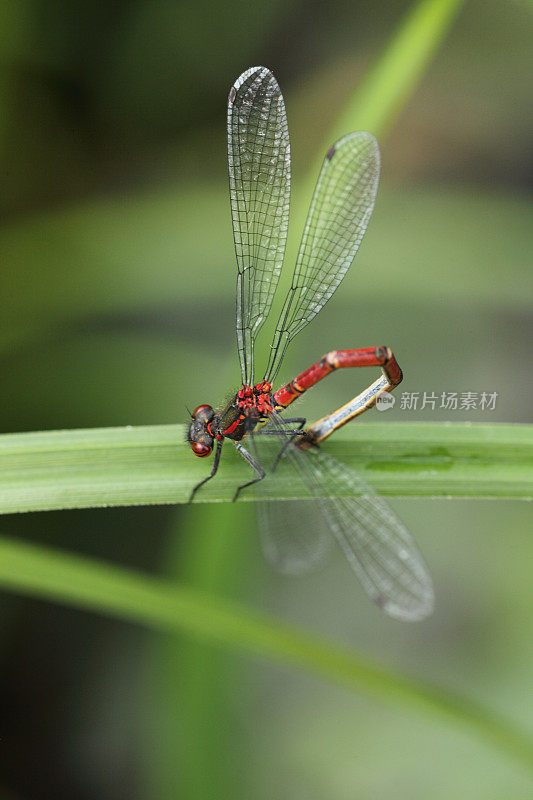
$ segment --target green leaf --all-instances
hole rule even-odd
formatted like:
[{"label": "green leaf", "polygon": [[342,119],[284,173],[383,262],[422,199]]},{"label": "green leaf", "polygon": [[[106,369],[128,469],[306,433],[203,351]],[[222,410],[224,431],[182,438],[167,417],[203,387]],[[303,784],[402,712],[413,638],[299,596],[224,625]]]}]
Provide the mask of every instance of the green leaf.
[{"label": "green leaf", "polygon": [[[86,507],[187,502],[193,486],[209,473],[210,463],[193,455],[185,439],[184,425],[167,425],[11,434],[0,435],[0,513]],[[499,424],[391,423],[347,425],[323,450],[334,454],[348,467],[355,468],[383,494],[401,496],[497,497],[530,498],[533,493],[533,426]],[[198,502],[232,500],[235,487],[250,479],[250,468],[228,442],[223,453],[223,462],[217,477],[198,494]],[[269,496],[282,499],[298,496],[299,484],[288,475],[269,477]],[[251,500],[252,494],[242,499]]]},{"label": "green leaf", "polygon": [[241,605],[193,588],[138,574],[133,571],[43,547],[4,538],[0,540],[0,586],[5,589],[94,611],[169,632],[185,632],[202,641],[236,648],[292,666],[296,666],[316,675],[383,701],[414,712],[423,712],[444,721],[451,721],[473,731],[527,766],[533,769],[533,742],[511,724],[472,701],[379,666],[349,650]]}]

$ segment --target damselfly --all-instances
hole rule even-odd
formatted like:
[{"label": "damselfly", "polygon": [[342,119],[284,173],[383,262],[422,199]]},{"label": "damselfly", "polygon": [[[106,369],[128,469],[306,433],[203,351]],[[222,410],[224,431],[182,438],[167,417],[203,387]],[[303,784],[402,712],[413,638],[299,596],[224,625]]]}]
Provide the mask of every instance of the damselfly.
[{"label": "damselfly", "polygon": [[[269,314],[283,264],[288,226],[290,185],[290,143],[284,102],[276,79],[268,69],[254,66],[243,73],[231,88],[228,99],[227,134],[231,210],[238,269],[236,327],[242,386],[219,412],[204,403],[194,410],[187,437],[194,454],[208,457],[216,446],[212,472],[193,489],[190,500],[217,472],[225,439],[230,439],[255,472],[255,478],[237,488],[235,496],[277,470],[280,463],[293,465],[309,499],[261,502],[260,520],[265,553],[282,572],[298,572],[316,563],[332,538],[337,540],[370,597],[389,615],[410,621],[425,618],[433,608],[433,586],[423,560],[407,529],[388,505],[353,471],[317,447],[334,431],[374,405],[378,397],[398,385],[403,375],[389,347],[332,351],[279,390],[271,391],[289,343],[318,313],[334,293],[354,259],[372,214],[379,180],[380,160],[378,145],[373,135],[362,131],[344,136],[328,150],[315,188],[291,284],[276,327],[266,370],[258,383],[254,377],[254,346],[258,333]],[[347,404],[308,427],[303,417],[282,418],[281,411],[336,368],[380,366],[382,375]]]}]

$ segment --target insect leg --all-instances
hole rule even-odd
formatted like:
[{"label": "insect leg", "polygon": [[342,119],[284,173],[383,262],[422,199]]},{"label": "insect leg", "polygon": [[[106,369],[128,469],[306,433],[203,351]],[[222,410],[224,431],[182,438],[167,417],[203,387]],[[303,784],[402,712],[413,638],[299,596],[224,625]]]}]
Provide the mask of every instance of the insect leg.
[{"label": "insect leg", "polygon": [[259,430],[257,435],[263,436],[264,435],[273,435],[280,436],[281,433],[290,436],[297,435],[303,428],[307,420],[306,418],[300,417],[296,417],[294,418],[284,418],[283,421],[285,425],[296,425],[296,428],[293,428],[280,430],[268,427],[268,424]]},{"label": "insect leg", "polygon": [[272,472],[275,471],[280,461],[284,456],[289,446],[299,437],[304,435],[303,427],[306,423],[306,419],[304,418],[283,419],[285,423],[297,423],[297,427],[287,432],[288,437],[286,443],[281,448],[276,458],[272,467]]},{"label": "insect leg", "polygon": [[285,418],[284,416],[283,420],[285,424],[293,424],[297,425],[298,429],[300,429],[304,426],[306,422],[306,418],[301,417]]},{"label": "insect leg", "polygon": [[206,483],[214,477],[219,467],[220,461],[223,442],[223,438],[217,441],[215,454],[212,469],[210,475],[201,481],[194,487],[192,491],[188,503],[192,503],[194,497],[197,491]]},{"label": "insect leg", "polygon": [[264,479],[266,475],[265,471],[255,459],[239,442],[235,442],[236,448],[243,457],[252,467],[258,476],[258,477],[238,487],[233,498],[234,503],[243,489],[255,484]]}]

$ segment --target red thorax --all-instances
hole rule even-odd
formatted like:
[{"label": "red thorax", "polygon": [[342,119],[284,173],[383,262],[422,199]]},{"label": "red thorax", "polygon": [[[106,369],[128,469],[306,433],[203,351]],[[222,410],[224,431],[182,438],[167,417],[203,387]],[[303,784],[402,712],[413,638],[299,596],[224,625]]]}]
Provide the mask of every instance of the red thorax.
[{"label": "red thorax", "polygon": [[271,392],[272,388],[270,382],[263,381],[252,387],[245,385],[237,392],[237,406],[245,412],[255,408],[261,416],[267,416],[273,411],[273,405],[271,399]]}]

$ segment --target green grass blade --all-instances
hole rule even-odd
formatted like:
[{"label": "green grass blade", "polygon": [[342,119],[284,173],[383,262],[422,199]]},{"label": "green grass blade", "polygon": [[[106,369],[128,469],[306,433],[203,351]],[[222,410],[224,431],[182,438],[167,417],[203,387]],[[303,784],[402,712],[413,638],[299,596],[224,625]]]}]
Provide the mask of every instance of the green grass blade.
[{"label": "green grass blade", "polygon": [[325,154],[332,143],[350,131],[365,130],[375,134],[381,143],[392,127],[402,109],[414,92],[431,59],[435,54],[461,7],[463,0],[424,0],[414,4],[402,20],[388,43],[349,98],[342,112],[328,133],[321,146],[297,197],[296,216],[302,215],[308,203]]},{"label": "green grass blade", "polygon": [[533,769],[533,742],[510,723],[469,700],[383,668],[349,650],[238,604],[193,588],[138,574],[133,571],[43,547],[4,538],[0,540],[0,586],[4,589],[101,613],[169,632],[185,632],[200,640],[239,649],[303,669],[353,690],[362,692],[381,701],[463,726]]},{"label": "green grass blade", "polygon": [[[152,722],[149,740],[150,754],[148,768],[151,784],[146,795],[154,800],[185,796],[189,798],[235,798],[243,796],[243,774],[234,768],[233,752],[245,753],[248,738],[236,720],[235,697],[243,695],[247,667],[237,653],[189,636],[167,634],[162,632],[155,639],[150,680],[150,709]],[[254,575],[251,556],[256,544],[254,536],[241,537],[235,532],[253,529],[255,519],[254,510],[248,503],[237,506],[213,504],[202,509],[200,528],[197,510],[190,507],[177,513],[161,563],[164,573],[213,596],[229,592],[236,599],[243,595]]]},{"label": "green grass blade", "polygon": [[[193,456],[185,440],[183,425],[167,425],[11,434],[0,435],[0,509],[1,513],[102,506],[186,502],[193,486],[208,473],[209,463]],[[367,423],[345,427],[335,440],[325,444],[322,449],[336,455],[346,466],[355,468],[383,494],[401,496],[501,497],[530,498],[533,494],[533,426],[500,424],[482,425],[436,423]],[[198,496],[198,501],[226,501],[232,498],[235,487],[249,479],[250,469],[228,442],[219,474]],[[269,479],[271,497],[286,498],[297,496],[298,486],[288,475]]]},{"label": "green grass blade", "polygon": [[386,134],[415,88],[455,18],[464,0],[424,0],[415,4],[402,21],[389,44],[369,71],[345,108],[335,127],[336,137],[354,129],[367,130],[379,136]]}]

